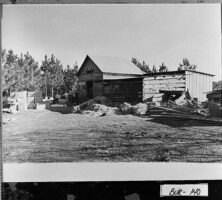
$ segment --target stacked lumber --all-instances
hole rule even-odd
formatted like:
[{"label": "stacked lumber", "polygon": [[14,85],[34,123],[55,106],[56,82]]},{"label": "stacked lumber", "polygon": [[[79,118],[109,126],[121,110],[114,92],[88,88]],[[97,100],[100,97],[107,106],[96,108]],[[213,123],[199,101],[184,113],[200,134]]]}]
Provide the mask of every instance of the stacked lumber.
[{"label": "stacked lumber", "polygon": [[214,90],[216,91],[209,92],[207,95],[208,100],[216,102],[222,102],[222,90]]},{"label": "stacked lumber", "polygon": [[209,92],[207,95],[208,100],[209,100],[208,104],[209,112],[212,117],[218,117],[222,118],[222,90],[214,90],[216,91]]},{"label": "stacked lumber", "polygon": [[[181,97],[174,101],[168,100],[168,102],[162,106],[151,105],[149,114],[152,115],[161,115],[165,117],[169,117],[171,118],[175,117],[190,119],[202,120],[222,122],[222,119],[214,117],[221,117],[221,114],[222,108],[219,112],[218,108],[219,107],[215,108],[215,105],[212,105],[207,108],[204,108],[190,96],[189,92],[185,92]],[[212,109],[217,110],[217,114],[213,115],[208,111]]]}]

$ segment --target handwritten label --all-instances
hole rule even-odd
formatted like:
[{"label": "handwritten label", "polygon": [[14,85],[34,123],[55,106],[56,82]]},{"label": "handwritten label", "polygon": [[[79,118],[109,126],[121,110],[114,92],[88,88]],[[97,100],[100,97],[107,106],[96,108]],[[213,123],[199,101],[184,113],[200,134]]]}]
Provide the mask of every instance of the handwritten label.
[{"label": "handwritten label", "polygon": [[160,185],[160,195],[161,197],[168,196],[196,196],[207,197],[208,195],[208,184],[204,184],[206,183],[202,184],[168,184]]}]

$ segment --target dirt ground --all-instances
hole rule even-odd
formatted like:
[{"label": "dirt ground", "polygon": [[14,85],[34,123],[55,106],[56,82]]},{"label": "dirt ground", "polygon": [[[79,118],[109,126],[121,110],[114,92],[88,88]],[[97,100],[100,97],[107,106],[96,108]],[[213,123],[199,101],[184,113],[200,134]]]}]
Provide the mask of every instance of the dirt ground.
[{"label": "dirt ground", "polygon": [[204,121],[197,121],[174,118],[154,117],[141,117],[129,115],[122,115],[100,116],[94,117],[81,114],[70,114],[66,109],[63,113],[47,110],[43,111],[30,110],[14,114],[4,114],[4,119],[11,119],[5,124],[3,124],[3,162],[65,162],[88,161],[122,161],[171,162],[222,162],[222,128],[220,123],[211,123]]}]

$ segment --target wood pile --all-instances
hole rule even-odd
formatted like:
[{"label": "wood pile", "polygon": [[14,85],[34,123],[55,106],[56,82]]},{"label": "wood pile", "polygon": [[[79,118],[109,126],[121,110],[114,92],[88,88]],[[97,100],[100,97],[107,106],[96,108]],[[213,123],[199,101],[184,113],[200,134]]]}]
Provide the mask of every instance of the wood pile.
[{"label": "wood pile", "polygon": [[218,117],[222,118],[222,90],[214,90],[214,91],[207,93],[207,97],[209,101],[208,104],[209,112],[212,117]]},{"label": "wood pile", "polygon": [[221,119],[215,118],[213,117],[218,117],[218,115],[216,116],[212,116],[210,112],[209,113],[210,107],[206,108],[203,107],[200,103],[195,101],[190,95],[188,91],[184,93],[178,99],[174,101],[168,100],[166,104],[163,106],[150,105],[150,109],[149,114],[152,115],[164,115],[165,117],[169,117],[171,118],[176,117],[190,119],[204,120],[211,121],[222,121]]},{"label": "wood pile", "polygon": [[218,102],[222,102],[222,90],[217,90],[210,92],[207,94],[207,98],[211,101]]}]

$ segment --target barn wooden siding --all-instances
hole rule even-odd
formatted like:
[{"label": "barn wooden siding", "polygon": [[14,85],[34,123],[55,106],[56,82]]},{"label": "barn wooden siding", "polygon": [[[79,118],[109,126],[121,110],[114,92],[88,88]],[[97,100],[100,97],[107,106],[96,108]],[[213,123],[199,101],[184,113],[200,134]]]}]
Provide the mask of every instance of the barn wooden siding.
[{"label": "barn wooden siding", "polygon": [[159,99],[161,97],[160,92],[163,91],[174,91],[178,92],[181,91],[181,92],[185,91],[186,86],[185,81],[185,73],[169,74],[167,74],[163,73],[165,74],[150,75],[146,77],[144,77],[143,84],[143,100],[145,100],[152,97],[153,96],[155,102],[155,99]]},{"label": "barn wooden siding", "polygon": [[103,95],[113,100],[113,101],[122,102],[126,101],[127,102],[132,103],[141,102],[142,100],[142,88],[143,80],[142,78],[138,78],[132,79],[131,77],[131,79],[111,80],[104,80],[103,82],[103,86],[104,90],[103,91]]},{"label": "barn wooden siding", "polygon": [[212,90],[213,76],[213,75],[192,71],[177,71],[173,72],[168,72],[152,74],[145,76],[143,82],[143,100],[145,100],[153,96],[154,97],[154,101],[157,100],[161,100],[161,92],[171,92],[169,91],[176,92],[183,92],[188,90],[191,96],[198,99],[198,101],[203,101],[207,100],[206,96],[206,92],[210,91]]},{"label": "barn wooden siding", "polygon": [[[141,75],[121,73],[107,72],[102,72],[98,66],[88,57],[84,61],[78,73],[79,83],[78,89],[79,93],[79,101],[82,102],[97,96],[106,96],[114,101],[122,101],[126,100],[133,101],[142,100],[142,78],[136,78],[141,76]],[[89,84],[93,87],[89,90]]]},{"label": "barn wooden siding", "polygon": [[198,98],[198,101],[205,101],[207,100],[206,93],[210,91],[212,91],[213,85],[213,75],[211,75],[203,73],[194,72],[190,71],[186,71],[185,73],[186,77],[186,90],[189,90],[189,92],[193,98]]},{"label": "barn wooden siding", "polygon": [[103,74],[99,68],[95,65],[91,59],[87,59],[87,61],[86,59],[83,65],[78,73],[78,77],[80,82],[83,81],[98,80],[102,80],[103,78]]}]

